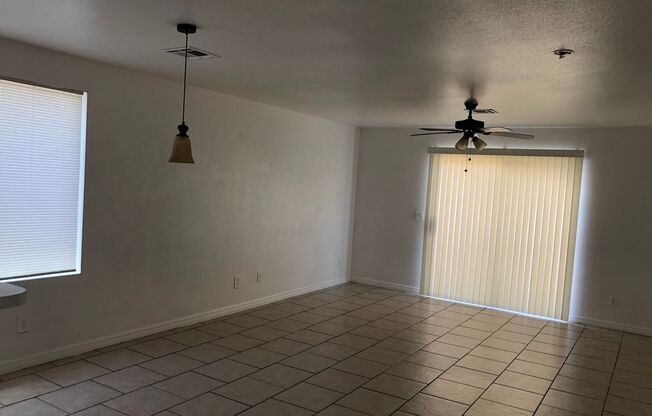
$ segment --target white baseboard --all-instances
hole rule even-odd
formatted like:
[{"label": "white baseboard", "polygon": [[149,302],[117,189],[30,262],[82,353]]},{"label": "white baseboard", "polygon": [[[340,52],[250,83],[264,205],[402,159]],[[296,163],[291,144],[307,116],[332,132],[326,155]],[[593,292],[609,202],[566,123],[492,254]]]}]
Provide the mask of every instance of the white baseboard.
[{"label": "white baseboard", "polygon": [[599,327],[610,329],[618,330],[631,333],[648,336],[652,336],[652,328],[634,325],[611,321],[590,318],[582,316],[573,316],[572,322]]},{"label": "white baseboard", "polygon": [[373,279],[360,276],[351,275],[351,281],[363,284],[385,288],[413,292],[419,292],[420,288],[418,287],[400,284]]},{"label": "white baseboard", "polygon": [[349,277],[341,277],[316,284],[310,285],[263,297],[191,315],[130,330],[45,351],[9,360],[0,361],[0,375],[25,368],[84,353],[101,348],[168,330],[194,324],[232,314],[240,311],[265,305],[310,292],[349,282]]}]

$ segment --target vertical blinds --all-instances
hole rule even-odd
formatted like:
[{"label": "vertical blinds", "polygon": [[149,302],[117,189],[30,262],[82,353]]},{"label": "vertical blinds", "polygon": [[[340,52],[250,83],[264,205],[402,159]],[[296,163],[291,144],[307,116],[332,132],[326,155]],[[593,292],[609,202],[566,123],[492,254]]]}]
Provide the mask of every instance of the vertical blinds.
[{"label": "vertical blinds", "polygon": [[568,319],[572,270],[582,161],[581,157],[474,155],[468,167],[468,172],[464,172],[467,156],[456,154],[432,154],[431,158],[430,183],[422,282],[422,292],[433,296],[495,307],[557,319]]},{"label": "vertical blinds", "polygon": [[85,126],[85,95],[0,79],[0,280],[16,280],[80,272]]}]

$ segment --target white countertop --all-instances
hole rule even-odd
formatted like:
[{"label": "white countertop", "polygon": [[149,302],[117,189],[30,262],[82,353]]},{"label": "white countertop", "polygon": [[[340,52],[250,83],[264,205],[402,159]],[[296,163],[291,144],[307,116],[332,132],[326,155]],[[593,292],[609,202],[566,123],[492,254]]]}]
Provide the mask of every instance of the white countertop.
[{"label": "white countertop", "polygon": [[4,283],[0,283],[0,309],[9,308],[19,306],[25,303],[26,293],[26,289],[15,285]]}]

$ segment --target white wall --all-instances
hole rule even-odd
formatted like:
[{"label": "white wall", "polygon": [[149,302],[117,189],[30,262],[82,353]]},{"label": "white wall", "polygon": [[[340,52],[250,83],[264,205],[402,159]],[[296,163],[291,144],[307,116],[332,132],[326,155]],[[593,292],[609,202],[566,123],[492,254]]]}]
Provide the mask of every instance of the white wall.
[{"label": "white wall", "polygon": [[[501,140],[495,137],[486,140],[493,146],[571,149],[586,149],[583,173],[571,314],[578,320],[652,334],[652,206],[652,128],[601,129],[587,128],[521,129],[537,136],[532,142]],[[459,137],[438,136],[408,137],[415,130],[380,128],[361,129],[351,273],[354,279],[369,279],[403,287],[419,287],[424,223],[414,217],[415,210],[424,210],[426,202],[428,162],[427,147],[433,145],[451,147]],[[607,304],[611,295],[617,296],[617,305],[612,307]]]},{"label": "white wall", "polygon": [[[24,282],[29,294],[26,306],[0,311],[0,370],[14,368],[47,357],[85,348],[89,341],[300,288],[334,284],[347,279],[357,138],[357,128],[197,88],[189,89],[187,117],[197,165],[167,164],[180,113],[181,84],[22,44],[0,39],[1,75],[88,91],[88,116],[85,208],[82,276]],[[15,320],[20,315],[29,319],[30,333],[15,335]],[[241,277],[241,289],[232,290],[232,276]],[[256,271],[264,272],[264,283],[256,283]]]}]

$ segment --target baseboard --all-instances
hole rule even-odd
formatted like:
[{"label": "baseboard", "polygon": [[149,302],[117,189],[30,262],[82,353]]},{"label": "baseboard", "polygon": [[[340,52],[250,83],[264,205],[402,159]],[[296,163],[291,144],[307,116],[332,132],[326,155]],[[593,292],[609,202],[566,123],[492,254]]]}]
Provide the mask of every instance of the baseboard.
[{"label": "baseboard", "polygon": [[363,284],[385,288],[411,292],[419,292],[419,287],[417,287],[378,280],[364,277],[360,276],[351,275],[351,281]]},{"label": "baseboard", "polygon": [[600,327],[608,329],[612,329],[652,337],[652,328],[640,326],[605,320],[595,319],[582,316],[573,316],[572,322],[573,322]]},{"label": "baseboard", "polygon": [[187,316],[110,335],[50,350],[0,362],[0,375],[56,360],[81,354],[97,349],[172,329],[194,324],[232,314],[240,311],[265,305],[310,292],[323,289],[345,283],[349,281],[349,277],[341,277],[316,284],[302,287],[271,295]]}]

